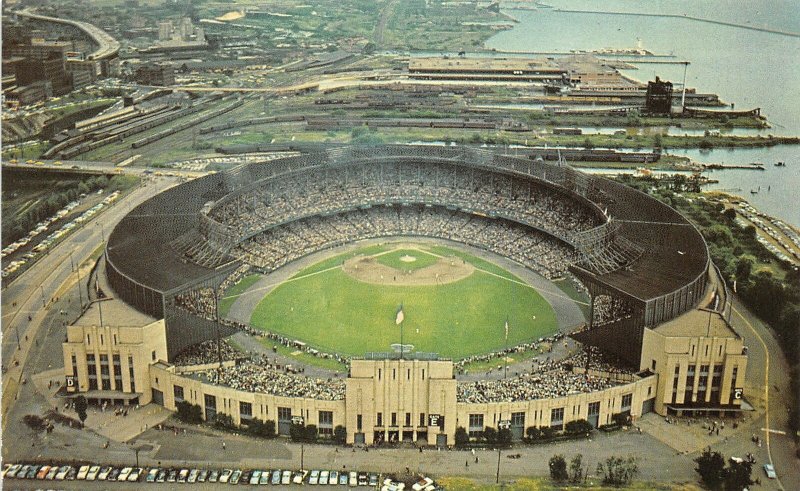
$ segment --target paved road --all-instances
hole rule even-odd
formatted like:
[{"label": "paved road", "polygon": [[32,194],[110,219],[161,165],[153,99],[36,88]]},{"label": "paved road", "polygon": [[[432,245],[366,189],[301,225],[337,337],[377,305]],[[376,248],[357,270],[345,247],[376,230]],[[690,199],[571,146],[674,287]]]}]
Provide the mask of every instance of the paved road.
[{"label": "paved road", "polygon": [[38,329],[42,325],[47,313],[55,308],[59,311],[65,307],[56,305],[55,298],[71,293],[63,287],[66,282],[74,282],[76,278],[73,268],[87,260],[122,217],[134,206],[177,183],[179,179],[169,178],[161,178],[146,183],[73,233],[14,281],[4,287],[2,298],[2,352],[3,366],[9,370],[3,376],[4,414],[7,409],[7,392],[16,390],[16,383],[22,380],[25,359]]}]

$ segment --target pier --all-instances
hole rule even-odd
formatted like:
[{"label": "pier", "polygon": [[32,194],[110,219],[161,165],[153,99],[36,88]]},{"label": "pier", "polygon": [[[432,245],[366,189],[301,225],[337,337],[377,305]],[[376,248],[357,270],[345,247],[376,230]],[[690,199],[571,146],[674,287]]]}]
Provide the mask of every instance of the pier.
[{"label": "pier", "polygon": [[602,11],[563,9],[554,9],[558,12],[573,13],[596,14],[632,16],[667,18],[685,19],[714,24],[745,29],[792,37],[800,38],[800,33],[782,30],[723,21],[692,16],[688,15],[670,14],[659,14],[632,12]]}]

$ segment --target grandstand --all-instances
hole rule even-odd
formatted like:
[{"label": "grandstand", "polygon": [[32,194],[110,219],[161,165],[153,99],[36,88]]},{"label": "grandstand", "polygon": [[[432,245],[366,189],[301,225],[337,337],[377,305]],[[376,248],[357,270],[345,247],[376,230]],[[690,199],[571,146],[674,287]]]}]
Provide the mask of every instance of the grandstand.
[{"label": "grandstand", "polygon": [[[610,423],[615,414],[705,412],[728,413],[741,410],[742,386],[747,360],[742,338],[724,320],[729,298],[700,233],[678,212],[645,194],[603,178],[585,175],[564,164],[508,157],[469,147],[392,146],[346,147],[244,165],[171,188],[131,210],[110,235],[104,254],[108,282],[116,298],[159,321],[127,333],[126,339],[143,339],[131,348],[145,381],[137,377],[134,401],[159,403],[171,409],[189,393],[208,419],[223,411],[239,425],[251,417],[276,420],[280,434],[286,434],[296,415],[346,426],[348,444],[410,439],[439,445],[452,441],[458,424],[473,434],[483,431],[483,418],[508,420],[514,437],[520,439],[526,426],[561,428],[568,420],[587,419],[594,427]],[[219,318],[219,293],[252,271],[269,275],[305,257],[360,240],[394,237],[431,237],[469,245],[503,257],[546,278],[567,278],[590,295],[589,316],[582,329],[455,361],[426,356],[365,355],[363,359],[312,350],[301,341]],[[230,349],[213,349],[219,339],[239,331],[315,356],[334,358],[350,366],[346,379],[305,377],[302,368],[283,365],[274,358]],[[75,390],[100,396],[106,392],[92,392],[87,370],[93,355],[87,340],[111,327],[71,326],[64,346],[65,371],[78,379]],[[542,354],[509,379],[464,377],[466,362],[488,361],[526,351]],[[584,350],[562,360],[550,359],[545,349],[561,343],[566,334],[578,341]],[[134,392],[133,377],[124,372],[117,390]],[[385,423],[389,414],[405,414],[407,425]],[[411,426],[411,415],[438,416]],[[219,397],[230,402],[218,407]]]}]

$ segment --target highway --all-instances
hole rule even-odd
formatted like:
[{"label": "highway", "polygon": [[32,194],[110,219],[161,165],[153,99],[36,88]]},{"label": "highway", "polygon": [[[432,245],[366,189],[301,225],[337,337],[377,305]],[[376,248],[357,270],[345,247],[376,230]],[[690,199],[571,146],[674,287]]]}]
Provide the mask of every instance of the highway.
[{"label": "highway", "polygon": [[120,48],[120,43],[111,36],[101,29],[89,23],[80,21],[52,17],[36,14],[27,9],[22,11],[16,12],[17,15],[34,19],[51,22],[71,25],[81,30],[91,37],[98,46],[98,49],[92,53],[87,55],[87,59],[94,60],[109,58],[117,54]]},{"label": "highway", "polygon": [[10,406],[11,394],[16,391],[23,376],[28,351],[38,329],[56,296],[65,294],[64,284],[74,285],[75,275],[71,265],[77,266],[88,260],[92,254],[126,213],[145,200],[180,182],[178,178],[159,178],[145,183],[69,236],[13,282],[4,286],[2,297],[2,353],[3,367],[8,370],[3,374],[3,417]]}]

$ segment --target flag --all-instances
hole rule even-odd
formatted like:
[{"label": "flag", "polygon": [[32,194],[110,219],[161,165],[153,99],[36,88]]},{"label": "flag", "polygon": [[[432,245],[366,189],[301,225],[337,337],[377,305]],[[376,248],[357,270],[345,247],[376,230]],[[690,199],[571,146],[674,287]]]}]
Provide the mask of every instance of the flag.
[{"label": "flag", "polygon": [[404,318],[403,306],[401,304],[398,309],[396,316],[396,325],[400,325],[403,322]]}]

